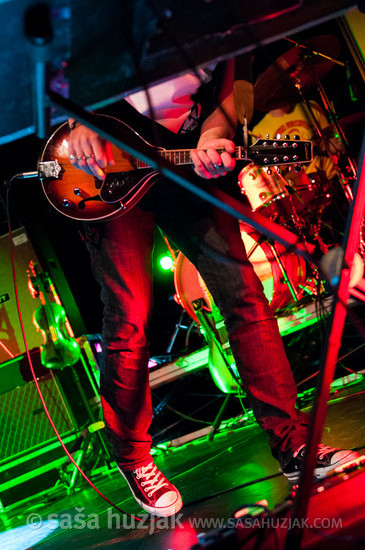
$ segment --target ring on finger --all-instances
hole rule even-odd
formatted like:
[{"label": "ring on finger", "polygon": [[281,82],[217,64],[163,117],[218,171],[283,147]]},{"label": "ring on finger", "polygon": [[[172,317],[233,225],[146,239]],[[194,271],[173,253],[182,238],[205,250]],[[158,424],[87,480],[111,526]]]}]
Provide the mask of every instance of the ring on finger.
[{"label": "ring on finger", "polygon": [[71,160],[75,160],[77,157],[76,156],[71,154],[70,156],[69,154],[69,159]]},{"label": "ring on finger", "polygon": [[88,155],[84,158],[87,160],[94,159],[94,154],[90,154],[92,155]]},{"label": "ring on finger", "polygon": [[82,157],[77,157],[77,160],[80,161],[84,161],[85,160],[85,156],[80,156]]}]

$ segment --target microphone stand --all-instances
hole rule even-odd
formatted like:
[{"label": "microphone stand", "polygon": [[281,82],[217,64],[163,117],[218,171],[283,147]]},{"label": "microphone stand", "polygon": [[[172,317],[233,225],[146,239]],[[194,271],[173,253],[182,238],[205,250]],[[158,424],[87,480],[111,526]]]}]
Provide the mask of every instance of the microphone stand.
[{"label": "microphone stand", "polygon": [[[342,128],[339,124],[337,117],[321,82],[316,72],[311,59],[315,56],[321,57],[331,62],[340,66],[348,71],[348,64],[333,57],[329,56],[317,51],[306,45],[295,41],[286,37],[285,40],[294,44],[298,48],[302,48],[304,59],[311,70],[319,94],[330,123],[332,123],[339,137],[349,164],[349,168],[352,175],[352,179],[355,180],[357,175],[357,168],[356,163],[351,153],[348,141]],[[297,79],[295,75],[291,75],[293,81],[313,120],[319,136],[322,141],[329,156],[334,160],[336,167],[338,162],[333,159],[333,155],[329,149],[321,131],[308,101],[303,97],[300,79]],[[347,183],[343,183],[343,191],[349,203],[353,198],[351,189]],[[341,174],[345,182],[348,180],[348,176]]]}]

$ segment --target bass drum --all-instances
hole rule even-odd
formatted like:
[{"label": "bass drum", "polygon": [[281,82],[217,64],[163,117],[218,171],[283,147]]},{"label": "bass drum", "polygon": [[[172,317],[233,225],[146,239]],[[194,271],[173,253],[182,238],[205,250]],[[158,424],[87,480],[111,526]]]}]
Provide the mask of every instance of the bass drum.
[{"label": "bass drum", "polygon": [[[263,285],[265,294],[274,312],[290,303],[293,299],[292,293],[286,281],[276,256],[278,255],[286,275],[294,289],[299,293],[300,285],[304,285],[306,281],[306,268],[304,259],[293,252],[288,252],[279,244],[275,244],[275,249],[265,242],[261,242],[260,235],[254,232],[247,233],[241,228],[241,235],[248,257]],[[174,271],[174,281],[176,293],[175,299],[199,325],[198,320],[194,311],[192,303],[197,299],[204,298],[208,311],[211,311],[213,302],[212,297],[199,273],[193,264],[180,252],[177,258]]]}]

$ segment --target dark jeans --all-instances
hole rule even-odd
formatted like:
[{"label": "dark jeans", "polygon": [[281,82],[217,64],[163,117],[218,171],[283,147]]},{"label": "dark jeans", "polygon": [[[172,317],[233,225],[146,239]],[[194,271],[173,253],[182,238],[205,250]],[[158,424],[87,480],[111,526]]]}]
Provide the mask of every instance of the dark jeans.
[{"label": "dark jeans", "polygon": [[151,399],[148,378],[148,327],[152,304],[152,287],[151,254],[153,246],[153,227],[154,221],[198,269],[224,318],[235,360],[256,418],[261,426],[268,434],[272,452],[284,468],[290,457],[290,452],[305,442],[308,421],[306,416],[295,409],[296,389],[275,318],[264,295],[262,285],[247,258],[237,221],[221,211],[210,206],[170,181],[161,179],[133,211],[110,222],[86,226],[86,236],[94,274],[102,289],[101,295],[104,305],[103,328],[104,363],[101,372],[101,395],[106,426],[118,463],[129,470],[149,462],[151,438],[148,432],[152,417]]}]

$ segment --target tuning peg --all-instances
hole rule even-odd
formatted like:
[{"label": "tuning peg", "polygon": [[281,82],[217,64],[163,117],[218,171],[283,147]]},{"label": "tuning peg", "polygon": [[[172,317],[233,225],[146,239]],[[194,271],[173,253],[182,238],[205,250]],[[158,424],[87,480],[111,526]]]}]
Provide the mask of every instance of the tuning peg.
[{"label": "tuning peg", "polygon": [[266,171],[267,175],[271,175],[272,173],[271,167],[270,169],[269,167]]},{"label": "tuning peg", "polygon": [[286,134],[284,137],[284,139],[290,140],[290,135]]},{"label": "tuning peg", "polygon": [[268,138],[269,140],[270,136],[267,132],[266,137],[267,140]]},{"label": "tuning peg", "polygon": [[277,135],[276,133],[275,139],[281,140],[279,139],[281,139],[281,135],[279,132]]},{"label": "tuning peg", "polygon": [[300,136],[296,134],[295,136],[294,134],[294,140],[300,140]]},{"label": "tuning peg", "polygon": [[294,169],[296,173],[297,172],[300,172],[302,169],[301,165],[295,165]]}]

